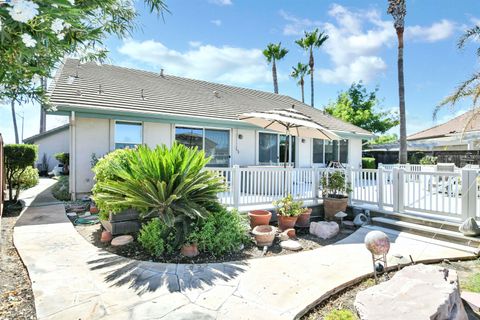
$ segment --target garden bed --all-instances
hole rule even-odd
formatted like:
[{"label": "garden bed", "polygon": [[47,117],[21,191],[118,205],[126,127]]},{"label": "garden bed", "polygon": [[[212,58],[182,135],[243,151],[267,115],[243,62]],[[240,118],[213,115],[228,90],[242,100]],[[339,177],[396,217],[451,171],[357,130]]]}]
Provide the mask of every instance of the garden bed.
[{"label": "garden bed", "polygon": [[[196,257],[190,259],[179,254],[171,255],[167,255],[162,258],[154,257],[148,254],[140,244],[136,241],[124,247],[113,247],[108,244],[100,242],[101,230],[101,225],[79,225],[75,226],[78,232],[88,241],[98,247],[108,251],[131,259],[171,263],[207,263],[233,261],[256,258],[270,257],[275,256],[289,254],[294,254],[297,252],[286,250],[281,248],[279,238],[275,239],[274,244],[270,247],[264,256],[263,249],[256,246],[253,242],[253,237],[251,244],[245,245],[241,251],[236,252],[217,257],[205,253],[201,253]],[[301,244],[304,250],[300,251],[313,250],[336,242],[352,234],[355,231],[348,229],[342,229],[340,233],[334,237],[326,240],[321,239],[308,233],[308,229],[297,229],[297,239]]]}]

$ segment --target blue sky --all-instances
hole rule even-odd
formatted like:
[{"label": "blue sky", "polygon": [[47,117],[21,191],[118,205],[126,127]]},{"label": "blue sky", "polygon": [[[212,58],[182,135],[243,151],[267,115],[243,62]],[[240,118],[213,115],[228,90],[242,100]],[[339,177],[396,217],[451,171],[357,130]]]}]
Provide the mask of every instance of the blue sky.
[{"label": "blue sky", "polygon": [[[220,82],[269,91],[273,90],[270,69],[260,51],[270,42],[280,42],[290,50],[286,58],[279,62],[279,92],[300,99],[300,90],[295,81],[288,76],[293,65],[300,61],[307,62],[307,55],[296,46],[294,41],[302,35],[304,30],[311,30],[317,27],[327,32],[330,37],[324,48],[316,52],[315,97],[316,107],[320,108],[336,97],[339,91],[344,90],[354,81],[362,80],[370,89],[379,86],[379,96],[385,109],[395,109],[398,105],[396,55],[396,38],[391,19],[386,12],[387,0],[370,1],[266,0],[259,1],[233,0],[178,0],[167,2],[171,12],[164,15],[164,20],[146,12],[141,1],[136,1],[141,16],[140,21],[141,29],[132,34],[131,39],[121,40],[112,37],[106,44],[110,52],[110,63],[130,67],[158,71],[162,68],[169,74]],[[460,51],[456,48],[456,42],[465,27],[480,23],[480,7],[477,0],[408,0],[405,39],[405,75],[406,87],[407,131],[412,133],[444,121],[466,110],[468,103],[459,106],[454,110],[447,109],[441,112],[435,123],[432,118],[433,109],[443,97],[452,91],[455,86],[478,68],[478,62],[474,53],[476,44],[469,45],[466,50]],[[38,106],[23,106],[25,114],[25,138],[38,132]],[[0,107],[0,130],[8,142],[14,141],[9,107]],[[48,128],[59,124],[63,121],[49,116]],[[309,80],[306,84],[306,102],[310,101]]]}]

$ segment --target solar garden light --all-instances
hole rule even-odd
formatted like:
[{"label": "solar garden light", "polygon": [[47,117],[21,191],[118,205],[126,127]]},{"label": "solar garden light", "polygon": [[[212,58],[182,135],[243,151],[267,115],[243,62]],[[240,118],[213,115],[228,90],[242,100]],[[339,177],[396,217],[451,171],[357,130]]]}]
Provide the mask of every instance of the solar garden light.
[{"label": "solar garden light", "polygon": [[347,214],[345,212],[341,211],[337,212],[334,216],[340,220],[340,228],[344,227],[343,226],[343,218],[347,217]]},{"label": "solar garden light", "polygon": [[375,283],[378,283],[378,273],[382,273],[387,270],[387,260],[386,256],[390,248],[390,242],[388,236],[382,231],[375,230],[369,232],[365,237],[364,242],[368,250],[371,252],[372,256],[373,267],[374,273]]}]

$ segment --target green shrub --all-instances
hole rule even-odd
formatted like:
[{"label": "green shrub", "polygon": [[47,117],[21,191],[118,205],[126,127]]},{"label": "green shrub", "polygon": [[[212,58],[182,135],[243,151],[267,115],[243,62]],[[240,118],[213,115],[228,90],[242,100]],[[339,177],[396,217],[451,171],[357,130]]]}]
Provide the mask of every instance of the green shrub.
[{"label": "green shrub", "polygon": [[124,207],[137,209],[140,213],[142,218],[158,217],[170,228],[175,227],[177,236],[176,243],[182,243],[189,232],[192,222],[208,215],[210,205],[218,201],[217,194],[225,189],[223,179],[211,172],[203,169],[210,159],[205,157],[205,153],[179,144],[174,144],[170,149],[165,146],[159,146],[153,150],[145,146],[140,146],[125,153],[125,165],[112,165],[112,175],[103,181],[97,181],[94,191],[94,198],[97,204],[102,203],[114,207]]},{"label": "green shrub", "polygon": [[330,312],[326,315],[324,319],[327,320],[355,320],[359,318],[351,311],[346,309],[341,309],[339,310],[334,310]]},{"label": "green shrub", "polygon": [[365,169],[374,169],[376,168],[375,159],[376,158],[370,157],[363,157],[362,160],[362,168]]},{"label": "green shrub", "polygon": [[460,285],[462,290],[473,292],[480,293],[480,273],[475,273],[471,275],[465,280],[465,282],[464,283],[462,280]]},{"label": "green shrub", "polygon": [[229,211],[225,208],[220,206],[203,219],[199,219],[196,226],[187,239],[189,243],[196,243],[200,251],[209,253],[215,256],[220,256],[238,250],[241,245],[248,243],[250,239],[248,235],[249,227],[246,221],[245,217],[241,216],[237,211]]},{"label": "green shrub", "polygon": [[139,233],[137,240],[145,250],[153,256],[159,257],[165,253],[172,254],[177,248],[173,245],[175,238],[175,230],[167,227],[159,218],[155,218],[150,221],[142,226],[142,228]]},{"label": "green shrub", "polygon": [[68,201],[71,199],[69,191],[69,177],[67,176],[60,176],[57,178],[58,182],[53,186],[52,191],[52,195],[57,199],[61,201]]},{"label": "green shrub", "polygon": [[60,162],[60,163],[68,166],[69,164],[69,153],[61,152],[60,153],[56,153],[54,156],[56,160]]},{"label": "green shrub", "polygon": [[34,168],[29,166],[25,170],[21,175],[16,175],[14,178],[19,180],[17,180],[19,184],[20,190],[23,190],[31,188],[35,186],[39,183],[39,172],[38,170]]},{"label": "green shrub", "polygon": [[322,175],[321,180],[322,192],[324,197],[343,198],[347,196],[351,191],[350,185],[346,183],[345,173],[341,171],[337,171],[329,172],[327,171]]},{"label": "green shrub", "polygon": [[429,156],[427,155],[420,159],[419,163],[422,165],[436,165],[438,157],[433,156]]},{"label": "green shrub", "polygon": [[276,208],[279,215],[293,217],[298,216],[304,212],[305,212],[305,208],[303,208],[303,202],[301,201],[295,201],[294,202],[293,197],[290,193],[289,195],[283,198],[273,202],[273,204]]},{"label": "green shrub", "polygon": [[19,193],[22,187],[21,178],[24,172],[33,166],[38,154],[38,146],[26,144],[11,144],[9,145],[5,145],[4,150],[5,173],[7,185],[9,192],[9,199],[14,201],[18,200]]}]

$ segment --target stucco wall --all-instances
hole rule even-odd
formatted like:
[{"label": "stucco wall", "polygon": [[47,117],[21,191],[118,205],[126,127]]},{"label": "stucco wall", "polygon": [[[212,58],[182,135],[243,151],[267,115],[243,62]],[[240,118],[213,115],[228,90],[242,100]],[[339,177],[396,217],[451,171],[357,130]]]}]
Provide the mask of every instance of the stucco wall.
[{"label": "stucco wall", "polygon": [[36,166],[42,163],[44,153],[47,157],[48,169],[50,172],[56,164],[57,166],[58,162],[54,156],[56,153],[65,152],[69,152],[69,131],[67,127],[65,130],[64,130],[47,135],[34,140],[32,143],[38,145],[38,158],[36,162]]},{"label": "stucco wall", "polygon": [[362,160],[361,162],[362,156],[362,139],[356,138],[350,138],[349,141],[349,164],[352,168],[357,169],[361,168]]},{"label": "stucco wall", "polygon": [[[231,149],[232,151],[232,165],[238,165],[243,166],[252,165],[256,164],[257,157],[256,138],[256,130],[240,129],[233,129],[233,136],[231,140],[233,144]],[[241,135],[241,139],[240,140],[239,135]]]},{"label": "stucco wall", "polygon": [[143,122],[143,142],[149,146],[149,147],[153,148],[159,145],[166,144],[164,145],[170,146],[173,139],[172,134],[173,136],[173,129],[171,124],[165,123]]}]

